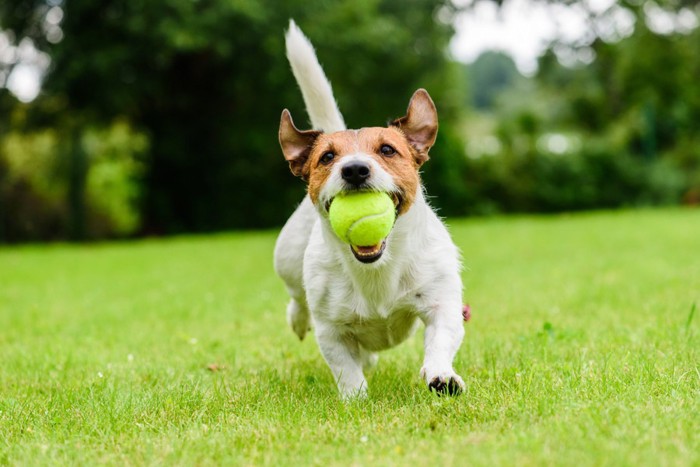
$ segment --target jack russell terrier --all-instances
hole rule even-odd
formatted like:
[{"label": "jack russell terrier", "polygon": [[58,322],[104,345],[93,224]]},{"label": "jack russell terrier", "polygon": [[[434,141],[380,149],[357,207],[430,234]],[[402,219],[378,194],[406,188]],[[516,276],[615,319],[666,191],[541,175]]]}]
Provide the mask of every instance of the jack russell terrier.
[{"label": "jack russell terrier", "polygon": [[[464,381],[453,369],[453,360],[464,336],[459,252],[446,228],[426,201],[418,170],[429,159],[428,152],[435,141],[438,129],[437,112],[433,101],[424,89],[416,90],[409,103],[407,114],[384,127],[370,127],[348,131],[333,96],[331,86],[320,65],[311,43],[291,20],[286,36],[286,50],[314,129],[301,131],[296,128],[287,109],[282,112],[279,133],[281,148],[293,174],[302,178],[308,185],[308,194],[281,230],[274,252],[274,268],[285,283],[291,299],[287,307],[287,321],[301,340],[313,324],[320,349],[333,374],[342,398],[364,397],[368,391],[365,373],[377,363],[377,352],[395,346],[411,336],[421,320],[425,326],[423,367],[419,372],[431,391],[458,395],[464,388]],[[348,246],[335,235],[328,220],[328,208],[336,195],[353,191],[378,191],[388,193],[394,201],[397,217],[391,233],[378,245]]]}]

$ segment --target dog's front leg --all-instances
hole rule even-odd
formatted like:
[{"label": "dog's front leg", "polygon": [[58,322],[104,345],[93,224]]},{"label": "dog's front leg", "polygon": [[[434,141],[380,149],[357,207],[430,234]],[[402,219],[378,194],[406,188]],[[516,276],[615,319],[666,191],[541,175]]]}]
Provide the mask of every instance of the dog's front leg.
[{"label": "dog's front leg", "polygon": [[462,305],[458,300],[435,304],[429,307],[428,311],[423,314],[422,319],[426,326],[425,330],[424,345],[425,352],[423,366],[421,370],[421,375],[431,389],[439,393],[458,394],[466,387],[460,376],[456,374],[452,366],[455,355],[462,341],[464,334],[461,311]]},{"label": "dog's front leg", "polygon": [[358,343],[350,336],[342,335],[331,325],[318,323],[316,331],[316,338],[321,351],[335,378],[341,397],[346,400],[356,397],[365,397],[367,392],[367,383],[362,370],[362,359]]}]

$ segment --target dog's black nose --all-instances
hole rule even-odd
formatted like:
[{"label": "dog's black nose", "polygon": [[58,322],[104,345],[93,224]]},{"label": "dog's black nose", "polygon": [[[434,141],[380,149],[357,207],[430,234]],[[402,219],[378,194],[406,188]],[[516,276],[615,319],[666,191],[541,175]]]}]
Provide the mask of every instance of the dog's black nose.
[{"label": "dog's black nose", "polygon": [[370,168],[368,164],[363,162],[352,162],[343,167],[341,171],[342,178],[349,183],[355,186],[360,186],[370,175]]}]

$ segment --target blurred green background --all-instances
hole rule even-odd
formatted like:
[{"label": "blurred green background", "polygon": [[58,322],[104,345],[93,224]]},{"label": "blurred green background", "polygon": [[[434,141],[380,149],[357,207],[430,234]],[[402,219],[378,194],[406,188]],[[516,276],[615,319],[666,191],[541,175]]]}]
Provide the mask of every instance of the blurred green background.
[{"label": "blurred green background", "polygon": [[549,212],[664,204],[700,204],[700,38],[698,1],[663,0],[529,2],[538,5],[582,11],[587,33],[575,38],[564,33],[550,39],[532,72],[522,75],[511,57],[501,52],[485,52],[469,64],[458,62],[450,51],[458,20],[486,3],[505,9],[510,1],[372,0],[306,1],[239,0],[30,0],[0,2],[0,242],[97,239],[280,226],[303,196],[304,185],[290,174],[277,145],[277,130],[281,108],[289,107],[300,127],[306,120],[302,100],[284,55],[283,31],[293,17],[315,45],[349,127],[376,126],[402,114],[414,89],[427,87],[437,104],[441,120],[439,139],[422,174],[434,205],[447,216],[481,215],[505,212]]}]

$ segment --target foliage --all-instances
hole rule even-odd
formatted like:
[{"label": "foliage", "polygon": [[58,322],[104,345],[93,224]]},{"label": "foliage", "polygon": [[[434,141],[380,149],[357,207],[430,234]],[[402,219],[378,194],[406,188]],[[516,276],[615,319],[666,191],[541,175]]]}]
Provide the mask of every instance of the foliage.
[{"label": "foliage", "polygon": [[52,240],[64,238],[69,235],[73,227],[70,206],[72,172],[74,168],[69,159],[56,157],[59,153],[79,152],[86,155],[84,179],[85,229],[82,233],[87,239],[133,234],[139,226],[138,202],[142,167],[142,158],[148,148],[145,136],[134,131],[126,122],[116,121],[105,128],[91,126],[83,128],[76,146],[71,145],[75,141],[63,140],[59,131],[48,129],[30,133],[12,132],[1,141],[0,150],[0,197],[4,208],[0,214],[0,235],[8,241],[31,240]]},{"label": "foliage", "polygon": [[[28,2],[0,7],[0,20],[19,37],[28,35],[52,56],[52,69],[45,82],[42,96],[29,106],[26,132],[38,127],[50,127],[84,141],[84,128],[117,120],[127,122],[137,133],[148,137],[148,157],[144,159],[139,213],[141,233],[168,233],[281,224],[303,194],[303,184],[289,173],[280,153],[276,137],[280,111],[288,106],[301,124],[306,120],[301,98],[283,53],[283,31],[293,17],[318,47],[319,56],[334,84],[336,95],[348,123],[354,126],[384,125],[390,118],[402,115],[415,88],[428,87],[440,110],[442,126],[448,132],[461,110],[460,87],[451,85],[459,79],[459,67],[446,59],[446,46],[452,34],[451,25],[433,20],[437,8],[448,8],[442,0],[413,0],[401,4],[386,0],[346,0],[331,4],[322,0],[287,4],[271,0],[151,1],[112,0],[98,3],[86,0],[72,0],[64,4],[63,41],[50,45],[40,25],[48,4]],[[76,161],[75,192],[69,205],[78,235],[83,211],[94,208],[81,202],[84,185],[91,186],[82,173],[80,156],[56,150],[54,157]],[[436,159],[463,159],[461,144],[453,143],[450,153],[436,147]]]},{"label": "foliage", "polygon": [[118,121],[105,129],[89,128],[84,132],[82,140],[83,151],[91,156],[86,177],[85,195],[88,205],[88,211],[101,217],[101,224],[94,221],[88,224],[91,236],[126,235],[134,233],[140,224],[137,202],[140,196],[140,184],[143,168],[143,157],[148,148],[147,136],[135,132],[126,122]]},{"label": "foliage", "polygon": [[607,142],[588,143],[581,150],[564,155],[530,148],[524,154],[514,155],[505,153],[495,156],[488,156],[470,161],[470,171],[473,175],[467,179],[473,201],[470,205],[470,212],[476,214],[489,214],[495,212],[555,212],[607,208],[632,207],[677,203],[683,194],[686,180],[678,168],[663,160],[653,161],[640,161],[628,153],[608,148]]},{"label": "foliage", "polygon": [[418,376],[422,355],[421,332],[392,351],[383,352],[370,382],[370,399],[349,406],[338,401],[331,375],[311,335],[300,343],[285,323],[286,291],[272,271],[273,231],[108,244],[7,247],[0,251],[0,328],[8,330],[0,339],[0,463],[12,465],[348,465],[499,465],[696,465],[700,460],[700,374],[699,265],[695,254],[700,248],[700,211],[678,209],[539,217],[491,218],[450,223],[451,231],[465,258],[466,296],[474,311],[454,366],[467,382],[467,391],[457,399],[431,395]]},{"label": "foliage", "polygon": [[[576,42],[555,41],[541,59],[538,74],[529,80],[520,76],[507,56],[489,52],[467,68],[450,61],[446,54],[457,6],[445,0],[388,0],[277,2],[271,0],[135,1],[42,0],[0,3],[0,26],[13,34],[0,36],[17,44],[28,38],[51,57],[52,65],[39,98],[27,105],[16,101],[0,88],[0,226],[0,240],[160,234],[280,225],[303,195],[303,184],[291,176],[275,141],[280,110],[288,106],[302,127],[305,117],[302,100],[284,57],[282,31],[294,17],[316,46],[350,127],[380,125],[402,114],[414,89],[426,86],[437,103],[441,121],[438,141],[422,174],[433,204],[445,215],[517,211],[556,211],[666,203],[700,204],[700,88],[695,84],[700,73],[700,27],[660,32],[649,26],[648,11],[655,9],[698,17],[697,1],[619,1],[602,9],[588,2],[536,0],[556,6],[572,5],[589,15],[589,33]],[[621,10],[634,17],[634,29],[623,35],[606,29]],[[129,130],[116,142],[120,156],[109,156],[100,143],[117,125]],[[34,175],[21,170],[20,151],[29,163],[42,167]],[[594,58],[590,63],[560,62],[567,56]],[[14,65],[4,55],[0,78]]]},{"label": "foliage", "polygon": [[[697,130],[700,117],[700,99],[697,86],[691,84],[700,69],[700,28],[686,33],[661,34],[652,32],[645,24],[642,10],[635,10],[639,16],[633,35],[616,42],[607,42],[598,38],[589,45],[597,58],[591,64],[565,68],[558,60],[553,48],[541,58],[538,76],[528,82],[519,82],[515,87],[500,94],[491,119],[497,123],[490,124],[491,151],[470,151],[470,169],[464,180],[471,192],[470,211],[479,213],[498,211],[554,211],[657,204],[698,203],[700,190],[700,141]],[[469,131],[477,141],[484,136]]]},{"label": "foliage", "polygon": [[55,131],[45,130],[32,134],[10,133],[1,141],[0,152],[0,238],[10,241],[23,240],[48,240],[61,238],[66,235],[67,212],[64,201],[67,195],[65,186],[57,176],[59,169],[53,150],[57,144]]},{"label": "foliage", "polygon": [[498,95],[516,85],[517,81],[522,78],[512,58],[505,53],[488,51],[483,53],[471,64],[467,68],[467,75],[471,97],[470,105],[479,110],[491,109],[495,106]]}]

